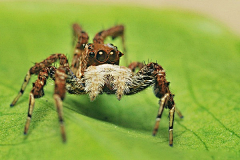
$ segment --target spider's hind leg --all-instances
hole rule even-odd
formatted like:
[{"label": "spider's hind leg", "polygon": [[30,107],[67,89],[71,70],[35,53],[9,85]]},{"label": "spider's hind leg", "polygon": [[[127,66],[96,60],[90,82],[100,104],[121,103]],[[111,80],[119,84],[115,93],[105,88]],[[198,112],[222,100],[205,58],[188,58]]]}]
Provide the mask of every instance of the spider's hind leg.
[{"label": "spider's hind leg", "polygon": [[[86,32],[82,30],[81,26],[76,23],[72,25],[73,31],[73,45],[74,45],[76,45],[74,51],[73,59],[72,60],[71,69],[74,74],[76,74],[77,71],[79,67],[80,63],[80,61],[84,59],[84,44],[87,44],[88,42],[89,37],[87,33]],[[75,44],[75,42],[77,39],[77,43]]]},{"label": "spider's hind leg", "polygon": [[[155,74],[155,78],[154,91],[156,97],[160,98],[159,106],[159,110],[157,115],[156,122],[154,127],[153,134],[154,135],[157,133],[162,114],[164,108],[168,108],[169,110],[169,145],[172,146],[173,146],[173,129],[174,117],[175,109],[174,94],[172,94],[169,88],[170,81],[169,83],[166,79],[166,75],[164,70],[161,66],[156,63],[154,65]],[[178,113],[181,118],[182,117],[183,117],[179,110]]]}]

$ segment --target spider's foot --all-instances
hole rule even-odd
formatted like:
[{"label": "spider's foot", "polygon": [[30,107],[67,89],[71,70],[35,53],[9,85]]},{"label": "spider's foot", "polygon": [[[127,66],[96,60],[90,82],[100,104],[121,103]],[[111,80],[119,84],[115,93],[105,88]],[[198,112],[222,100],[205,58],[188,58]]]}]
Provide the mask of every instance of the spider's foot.
[{"label": "spider's foot", "polygon": [[22,95],[24,91],[21,89],[17,96],[16,96],[10,105],[10,107],[13,107],[17,102]]},{"label": "spider's foot", "polygon": [[158,131],[158,129],[154,129],[152,135],[155,136],[156,136],[156,135]]},{"label": "spider's foot", "polygon": [[31,115],[28,115],[28,116],[25,126],[24,131],[24,135],[26,135],[28,131],[30,124],[31,119]]},{"label": "spider's foot", "polygon": [[10,107],[12,107],[16,104],[17,100],[15,98],[10,105]]},{"label": "spider's foot", "polygon": [[62,122],[60,126],[60,127],[62,139],[63,143],[66,143],[66,139],[65,128]]}]

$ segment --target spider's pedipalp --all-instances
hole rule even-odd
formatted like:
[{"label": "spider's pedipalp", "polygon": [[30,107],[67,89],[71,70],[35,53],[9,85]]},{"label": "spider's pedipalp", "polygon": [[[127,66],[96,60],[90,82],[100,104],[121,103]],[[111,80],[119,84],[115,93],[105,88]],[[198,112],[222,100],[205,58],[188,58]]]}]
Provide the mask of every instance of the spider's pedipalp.
[{"label": "spider's pedipalp", "polygon": [[96,66],[89,66],[84,75],[85,81],[85,90],[88,94],[89,93],[90,100],[92,101],[96,98],[98,94],[102,92],[102,86],[104,86],[104,74],[103,74],[101,69],[97,69],[100,67]]},{"label": "spider's pedipalp", "polygon": [[121,67],[117,65],[105,64],[97,66],[92,66],[88,67],[88,68],[84,74],[85,84],[85,89],[88,94],[89,92],[89,94],[91,101],[95,99],[99,93],[105,92],[109,94],[114,94],[114,92],[119,100],[120,100],[123,95],[128,92],[129,92],[129,87],[125,84],[131,84],[131,78],[132,74],[131,70],[125,67]]}]

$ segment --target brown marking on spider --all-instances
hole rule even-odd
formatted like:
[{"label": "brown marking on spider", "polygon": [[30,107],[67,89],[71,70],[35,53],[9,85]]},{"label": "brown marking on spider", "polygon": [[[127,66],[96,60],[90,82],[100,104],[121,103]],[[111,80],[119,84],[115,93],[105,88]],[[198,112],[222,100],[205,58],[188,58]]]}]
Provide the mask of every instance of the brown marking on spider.
[{"label": "brown marking on spider", "polygon": [[[113,38],[120,37],[122,38],[123,50],[126,53],[124,42],[124,26],[118,25],[109,29],[97,33],[94,38],[92,43],[88,43],[89,38],[87,33],[83,31],[81,27],[77,24],[73,24],[73,30],[74,40],[77,39],[71,66],[69,66],[67,58],[64,54],[53,54],[41,62],[37,63],[32,67],[28,71],[18,95],[16,97],[13,101],[10,106],[14,106],[23,93],[32,75],[37,73],[38,77],[33,86],[29,96],[29,106],[27,119],[24,131],[24,134],[27,134],[29,128],[35,102],[35,98],[39,98],[44,96],[44,87],[48,78],[52,78],[55,82],[54,99],[58,114],[62,138],[65,143],[66,137],[64,123],[62,102],[64,99],[66,91],[71,94],[89,94],[90,100],[92,101],[100,94],[104,93],[111,94],[115,94],[119,101],[123,95],[131,95],[139,92],[152,85],[156,97],[159,98],[159,108],[153,132],[153,135],[156,135],[164,108],[169,108],[169,145],[173,146],[173,126],[175,109],[181,118],[183,117],[180,111],[176,109],[174,99],[173,100],[174,94],[171,93],[169,87],[169,83],[166,79],[165,71],[159,64],[155,63],[144,64],[140,62],[133,62],[128,67],[119,66],[119,61],[123,54],[112,44],[104,44],[105,38],[109,36]],[[59,59],[59,67],[57,68],[51,65]],[[136,67],[140,70],[135,73]]]}]

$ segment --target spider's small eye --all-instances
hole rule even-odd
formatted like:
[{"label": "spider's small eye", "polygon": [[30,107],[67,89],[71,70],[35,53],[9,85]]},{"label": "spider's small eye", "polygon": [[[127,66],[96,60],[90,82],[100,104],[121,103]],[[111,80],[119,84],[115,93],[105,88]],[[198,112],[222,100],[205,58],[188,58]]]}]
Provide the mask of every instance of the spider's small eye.
[{"label": "spider's small eye", "polygon": [[117,53],[113,50],[111,51],[110,51],[109,55],[109,59],[111,62],[115,62],[116,61],[118,57],[117,58]]},{"label": "spider's small eye", "polygon": [[119,57],[120,57],[124,55],[124,54],[120,52],[118,53]]},{"label": "spider's small eye", "polygon": [[94,52],[91,52],[90,51],[89,56],[93,58],[95,55],[95,53]]},{"label": "spider's small eye", "polygon": [[107,56],[106,52],[102,50],[98,51],[98,52],[96,57],[98,61],[103,62],[106,60]]}]

